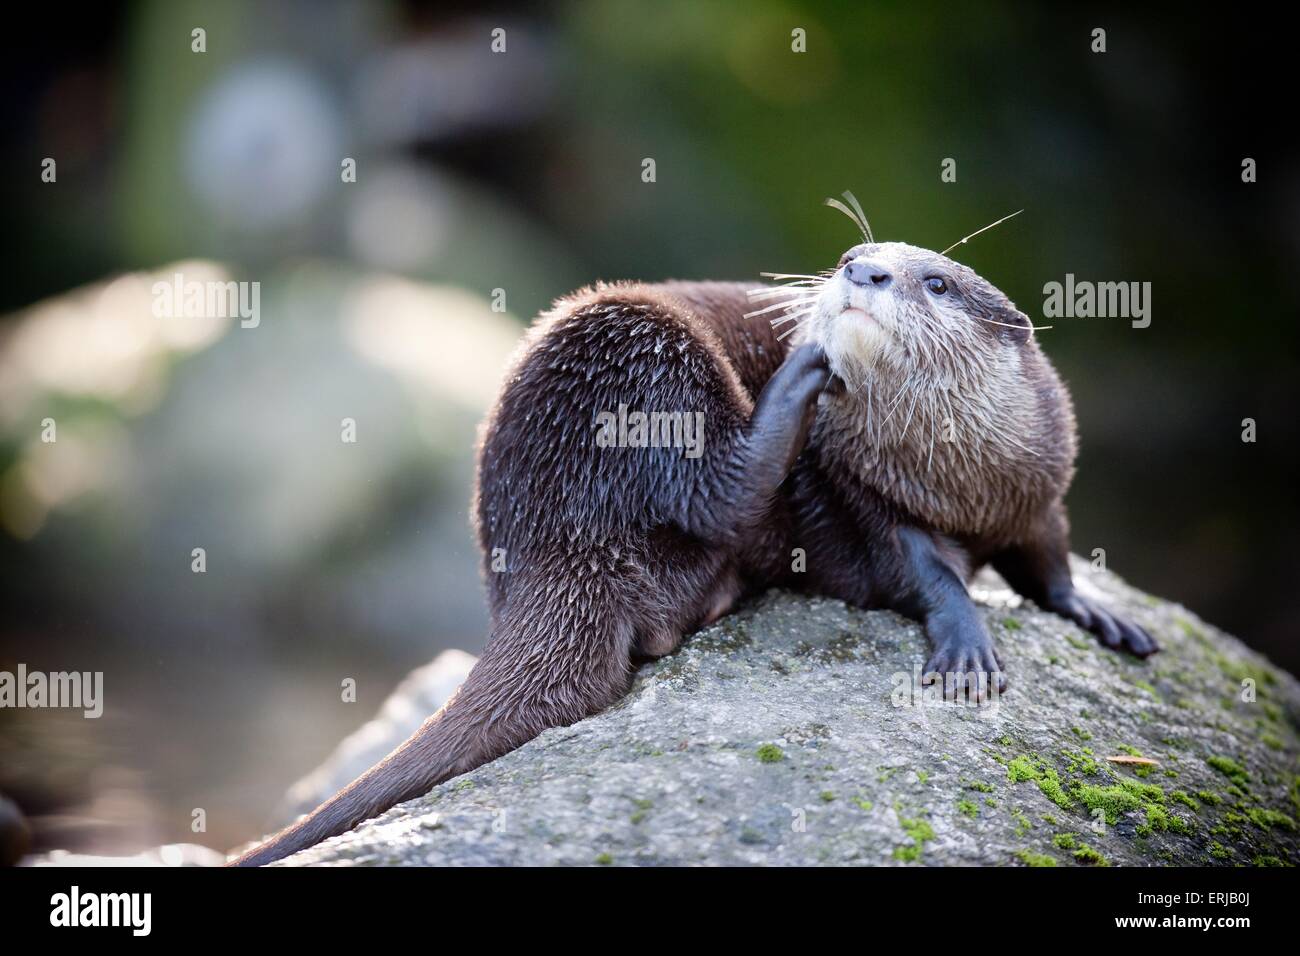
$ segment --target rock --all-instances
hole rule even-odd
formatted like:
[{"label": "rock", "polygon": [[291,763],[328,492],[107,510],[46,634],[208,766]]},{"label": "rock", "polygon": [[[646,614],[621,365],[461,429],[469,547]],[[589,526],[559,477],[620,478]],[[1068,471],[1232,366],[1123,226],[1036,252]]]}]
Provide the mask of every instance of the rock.
[{"label": "rock", "polygon": [[280,827],[289,824],[302,814],[310,811],[374,765],[418,728],[428,716],[437,711],[462,683],[477,660],[474,656],[459,650],[449,650],[442,653],[430,663],[411,672],[388,697],[376,716],[346,738],[322,764],[292,786],[275,815]]},{"label": "rock", "polygon": [[1165,649],[1147,662],[1109,652],[1072,624],[1020,601],[991,572],[980,576],[972,590],[1006,658],[1011,690],[986,707],[937,702],[913,688],[927,649],[920,626],[890,612],[864,612],[831,600],[776,592],[689,638],[678,653],[640,668],[630,694],[614,708],[567,728],[550,730],[515,752],[439,787],[350,832],[285,860],[281,865],[792,864],[1263,865],[1296,863],[1300,684],[1240,643],[1179,607],[1147,596],[1075,559],[1078,586],[1149,628]]}]

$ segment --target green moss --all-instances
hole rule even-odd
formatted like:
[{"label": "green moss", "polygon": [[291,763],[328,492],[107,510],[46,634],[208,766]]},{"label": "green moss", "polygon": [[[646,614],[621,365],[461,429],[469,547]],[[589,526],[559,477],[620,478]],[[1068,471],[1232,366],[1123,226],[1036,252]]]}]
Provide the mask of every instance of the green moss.
[{"label": "green moss", "polygon": [[1134,682],[1134,685],[1140,689],[1145,691],[1153,696],[1158,696],[1156,688],[1146,681],[1139,680]]},{"label": "green moss", "polygon": [[1216,806],[1222,804],[1223,800],[1220,796],[1210,791],[1200,790],[1195,794],[1200,800],[1207,804]]},{"label": "green moss", "polygon": [[920,818],[909,818],[902,816],[896,807],[895,811],[900,825],[904,832],[913,842],[909,845],[895,848],[893,854],[896,859],[906,862],[914,862],[920,859],[925,843],[934,839],[935,835],[933,829],[928,822]]},{"label": "green moss", "polygon": [[1008,778],[1011,783],[1016,783],[1029,780],[1037,780],[1039,776],[1039,768],[1030,756],[1017,756],[1008,765]]},{"label": "green moss", "polygon": [[1255,681],[1257,689],[1260,694],[1264,693],[1264,688],[1275,685],[1277,678],[1268,668],[1233,659],[1214,650],[1211,654],[1211,660],[1221,673],[1239,686],[1247,679]]},{"label": "green moss", "polygon": [[900,818],[899,822],[906,834],[920,844],[934,839],[935,834],[930,824],[924,820],[918,818],[912,819]]},{"label": "green moss", "polygon": [[636,810],[629,818],[630,822],[634,825],[641,823],[646,817],[646,811],[642,810]]},{"label": "green moss", "polygon": [[919,783],[924,784],[928,782],[929,774],[926,770],[917,770],[916,772]]},{"label": "green moss", "polygon": [[1017,809],[1012,811],[1012,818],[1016,821],[1017,825],[1015,832],[1016,836],[1024,836],[1029,830],[1033,829],[1033,825],[1022,811]]},{"label": "green moss", "polygon": [[1252,859],[1252,865],[1258,867],[1285,867],[1289,865],[1277,857],[1270,855],[1258,855]]},{"label": "green moss", "polygon": [[1073,726],[1071,730],[1080,740],[1085,741],[1092,739],[1093,735],[1088,731],[1077,726]]},{"label": "green moss", "polygon": [[769,764],[779,762],[785,759],[785,755],[781,748],[773,744],[768,743],[760,746],[756,749],[756,754],[760,762]]},{"label": "green moss", "polygon": [[1109,861],[1097,850],[1086,844],[1082,844],[1072,854],[1073,858],[1080,863],[1086,865],[1109,866]]},{"label": "green moss", "polygon": [[1117,750],[1134,757],[1142,757],[1143,755],[1141,751],[1135,747],[1125,744],[1121,744],[1116,747]]},{"label": "green moss", "polygon": [[852,797],[852,802],[856,804],[861,809],[868,812],[872,810],[874,805],[873,802],[860,796]]},{"label": "green moss", "polygon": [[1276,827],[1280,827],[1289,831],[1295,831],[1297,827],[1294,819],[1285,813],[1276,810],[1265,808],[1252,808],[1246,811],[1246,816],[1258,827],[1268,830]]},{"label": "green moss", "polygon": [[1212,858],[1222,860],[1230,858],[1230,851],[1225,848],[1219,842],[1215,841],[1210,844],[1209,850],[1209,854]]},{"label": "green moss", "polygon": [[820,797],[821,800],[828,803],[834,801],[836,798],[834,793],[828,790],[821,792]]},{"label": "green moss", "polygon": [[1063,749],[1062,754],[1068,762],[1066,769],[1068,773],[1082,773],[1088,775],[1096,775],[1100,773],[1100,767],[1096,760],[1086,752],[1076,752]]},{"label": "green moss", "polygon": [[1058,826],[1059,822],[1052,814],[1046,814],[1042,816],[1042,821],[1050,826]]},{"label": "green moss", "polygon": [[1249,777],[1244,767],[1230,758],[1218,755],[1209,757],[1206,761],[1208,765],[1226,777],[1235,785],[1243,789],[1247,788],[1249,784]]},{"label": "green moss", "polygon": [[1272,733],[1265,732],[1260,737],[1261,742],[1271,749],[1280,751],[1284,749],[1284,744],[1282,740]]},{"label": "green moss", "polygon": [[1186,792],[1179,790],[1175,790],[1170,795],[1170,799],[1175,802],[1180,803],[1188,807],[1194,811],[1200,811],[1200,804]]},{"label": "green moss", "polygon": [[1070,645],[1079,650],[1089,650],[1092,645],[1085,640],[1074,635],[1066,635],[1066,640]]},{"label": "green moss", "polygon": [[1003,618],[1002,625],[1008,630],[1013,631],[1017,631],[1021,629],[1021,625],[1019,621],[1011,617]]},{"label": "green moss", "polygon": [[475,788],[475,781],[467,779],[462,779],[454,785],[453,789],[457,791],[463,791]]},{"label": "green moss", "polygon": [[595,863],[602,865],[607,865],[612,864],[613,860],[612,856],[608,852],[598,854],[595,858]]},{"label": "green moss", "polygon": [[977,817],[979,812],[978,807],[974,802],[963,799],[956,802],[956,807],[959,812],[968,817],[973,819]]},{"label": "green moss", "polygon": [[1077,848],[1078,844],[1074,835],[1067,833],[1058,833],[1053,838],[1053,843],[1061,849],[1072,850]]},{"label": "green moss", "polygon": [[1234,836],[1240,836],[1242,832],[1242,825],[1251,821],[1247,817],[1235,812],[1229,811],[1223,815],[1221,825],[1222,831]]},{"label": "green moss", "polygon": [[1143,784],[1133,780],[1121,780],[1120,785],[1147,801],[1161,803],[1165,802],[1165,795],[1163,790],[1160,786],[1152,784]]},{"label": "green moss", "polygon": [[1010,782],[1015,783],[1032,780],[1037,784],[1041,792],[1057,805],[1064,809],[1071,809],[1075,803],[1066,793],[1056,770],[1035,757],[1028,755],[1015,757],[1008,765],[1008,778]]},{"label": "green moss", "polygon": [[1134,780],[1122,780],[1119,784],[1106,787],[1076,783],[1072,791],[1075,797],[1093,813],[1100,808],[1104,812],[1107,824],[1115,825],[1121,814],[1137,810],[1149,803],[1161,803],[1164,799],[1163,791],[1157,786],[1140,783]]},{"label": "green moss", "polygon": [[1155,831],[1163,832],[1170,831],[1181,833],[1187,833],[1192,829],[1191,825],[1184,819],[1168,812],[1163,806],[1155,803],[1147,803],[1144,807],[1146,818],[1146,822],[1138,827],[1137,832],[1142,835],[1147,835]]},{"label": "green moss", "polygon": [[1043,774],[1037,782],[1040,790],[1051,801],[1063,809],[1070,809],[1074,806],[1074,802],[1066,793],[1055,770],[1051,768],[1045,768]]},{"label": "green moss", "polygon": [[1053,857],[1049,855],[1022,849],[1014,854],[1026,865],[1030,867],[1054,867],[1058,865],[1058,861]]},{"label": "green moss", "polygon": [[965,784],[966,788],[972,790],[983,793],[993,793],[996,789],[990,784],[978,781],[970,781]]},{"label": "green moss", "polygon": [[996,800],[990,797],[986,797],[984,801],[985,805],[991,808],[996,808],[998,804]]}]

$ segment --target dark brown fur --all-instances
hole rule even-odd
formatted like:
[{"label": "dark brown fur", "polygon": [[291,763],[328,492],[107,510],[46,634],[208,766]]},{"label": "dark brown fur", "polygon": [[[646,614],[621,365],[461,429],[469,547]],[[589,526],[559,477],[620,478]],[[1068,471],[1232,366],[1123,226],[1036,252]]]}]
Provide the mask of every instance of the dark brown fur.
[{"label": "dark brown fur", "polygon": [[[1013,305],[970,270],[937,256],[967,288],[960,308],[1006,319],[1011,328],[975,326],[967,343],[972,364],[1018,349],[1026,391],[992,399],[1030,403],[1021,462],[1005,460],[1017,446],[995,441],[940,452],[938,464],[911,461],[910,435],[868,430],[880,444],[863,442],[868,399],[838,382],[818,401],[831,371],[842,372],[832,333],[811,323],[791,347],[761,318],[746,318],[748,286],[713,282],[599,285],[561,301],[529,330],[482,431],[475,505],[491,615],[491,635],[482,658],[456,696],[393,754],[303,820],[236,861],[243,866],[266,863],[302,849],[520,746],[546,728],[573,723],[605,708],[625,694],[634,659],[670,653],[684,634],[726,612],[741,593],[778,585],[834,596],[864,607],[892,607],[923,621],[936,650],[927,670],[1001,672],[990,640],[964,589],[974,567],[990,561],[1026,596],[1091,628],[1108,644],[1150,653],[1144,634],[1080,598],[1069,583],[1064,496],[1074,456],[1073,420],[1066,395]],[[638,410],[705,413],[705,453],[693,460],[674,448],[600,448],[594,440],[596,414],[623,404]],[[925,305],[913,287],[905,255],[896,275],[899,308]],[[834,291],[825,287],[822,321],[839,321]],[[974,468],[987,486],[971,494],[961,470]],[[807,552],[806,572],[791,568],[795,548]],[[856,247],[840,266],[883,247]],[[944,502],[961,494],[971,501],[951,508]],[[932,268],[922,251],[914,270]],[[504,557],[505,571],[492,570],[495,555]]]}]

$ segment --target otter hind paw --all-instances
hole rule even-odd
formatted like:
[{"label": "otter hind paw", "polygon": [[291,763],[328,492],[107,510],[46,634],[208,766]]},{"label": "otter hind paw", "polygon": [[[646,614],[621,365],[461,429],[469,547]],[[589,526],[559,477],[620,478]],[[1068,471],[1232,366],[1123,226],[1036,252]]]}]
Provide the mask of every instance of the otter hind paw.
[{"label": "otter hind paw", "polygon": [[1058,600],[1050,610],[1072,621],[1093,634],[1101,644],[1112,650],[1122,650],[1144,659],[1160,650],[1158,643],[1141,627],[1110,611],[1099,603],[1082,596],[1076,591],[1072,592]]}]

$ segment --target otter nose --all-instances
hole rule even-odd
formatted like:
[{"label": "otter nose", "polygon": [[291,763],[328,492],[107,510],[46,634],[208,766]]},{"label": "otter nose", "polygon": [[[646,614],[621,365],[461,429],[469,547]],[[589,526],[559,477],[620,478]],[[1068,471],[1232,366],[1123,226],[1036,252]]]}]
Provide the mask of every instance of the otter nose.
[{"label": "otter nose", "polygon": [[887,270],[875,263],[854,261],[845,268],[845,276],[852,283],[866,287],[886,288],[891,282],[893,278]]}]

